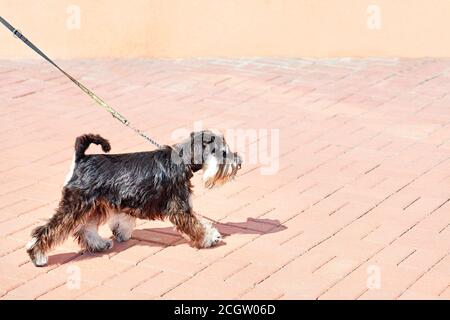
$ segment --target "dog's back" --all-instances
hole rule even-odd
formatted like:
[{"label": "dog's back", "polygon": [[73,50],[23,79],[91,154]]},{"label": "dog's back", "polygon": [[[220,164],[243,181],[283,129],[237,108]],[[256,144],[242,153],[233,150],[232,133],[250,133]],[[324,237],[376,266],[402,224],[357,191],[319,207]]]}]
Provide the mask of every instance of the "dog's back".
[{"label": "dog's back", "polygon": [[[75,160],[72,174],[64,188],[80,190],[87,199],[106,198],[110,203],[122,207],[127,199],[150,199],[161,194],[175,182],[175,178],[184,172],[188,172],[183,164],[177,165],[171,161],[172,149],[168,146],[154,151],[117,154],[98,154],[84,155],[90,143],[100,144],[103,151],[107,152],[111,149],[108,141],[100,136],[90,134],[77,137],[75,145]],[[146,193],[140,197],[135,197],[139,193]]]},{"label": "dog's back", "polygon": [[97,154],[87,155],[80,159],[76,162],[71,179],[66,184],[65,188],[75,188],[92,192],[105,193],[111,189],[129,189],[132,194],[135,187],[141,189],[146,185],[147,187],[154,186],[169,185],[173,177],[175,169],[171,163],[171,150],[163,148],[154,151],[118,154]]}]

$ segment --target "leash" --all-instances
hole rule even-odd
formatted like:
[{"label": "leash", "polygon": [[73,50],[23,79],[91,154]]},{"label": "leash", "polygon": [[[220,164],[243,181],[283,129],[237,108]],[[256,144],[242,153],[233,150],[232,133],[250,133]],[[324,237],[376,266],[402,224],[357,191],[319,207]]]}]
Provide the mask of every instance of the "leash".
[{"label": "leash", "polygon": [[123,116],[90,90],[69,74],[61,68],[51,59],[38,48],[31,42],[18,30],[8,23],[4,18],[0,16],[0,22],[8,29],[12,32],[14,36],[18,38],[23,42],[30,48],[55,67],[75,84],[84,92],[92,98],[96,103],[102,107],[112,115],[115,119],[119,120],[122,124],[131,129],[136,133],[154,145],[158,148],[161,148],[162,146],[143,132],[135,127]]}]

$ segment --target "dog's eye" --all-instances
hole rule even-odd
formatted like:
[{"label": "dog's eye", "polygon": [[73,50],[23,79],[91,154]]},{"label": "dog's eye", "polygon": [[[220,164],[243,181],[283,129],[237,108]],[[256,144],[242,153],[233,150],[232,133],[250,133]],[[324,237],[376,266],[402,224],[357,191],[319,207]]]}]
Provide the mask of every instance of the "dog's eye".
[{"label": "dog's eye", "polygon": [[211,151],[212,155],[213,154],[215,153],[215,149],[214,147]]},{"label": "dog's eye", "polygon": [[226,158],[227,154],[226,151],[224,151],[222,152],[223,158]]}]

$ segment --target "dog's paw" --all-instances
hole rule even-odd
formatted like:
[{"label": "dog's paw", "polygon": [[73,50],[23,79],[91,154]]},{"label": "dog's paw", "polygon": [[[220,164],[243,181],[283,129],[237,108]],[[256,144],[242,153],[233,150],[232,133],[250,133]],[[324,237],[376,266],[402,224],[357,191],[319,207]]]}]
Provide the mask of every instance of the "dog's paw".
[{"label": "dog's paw", "polygon": [[[40,252],[36,252],[31,259],[32,263],[37,267],[43,267],[47,265],[48,263],[48,258],[45,254]],[[31,255],[30,256],[31,258]]]},{"label": "dog's paw", "polygon": [[101,239],[101,241],[96,242],[95,245],[92,245],[92,243],[89,247],[89,251],[92,252],[101,252],[106,251],[112,248],[113,246],[113,241],[109,239]]},{"label": "dog's paw", "polygon": [[105,251],[111,249],[113,246],[113,241],[109,239],[110,240],[106,240],[106,238],[103,243],[100,247],[100,251]]},{"label": "dog's paw", "polygon": [[213,235],[211,241],[211,246],[213,246],[220,242],[222,239],[222,237],[218,230],[215,228],[214,227]]},{"label": "dog's paw", "polygon": [[205,248],[211,247],[215,245],[221,241],[222,239],[221,235],[217,229],[213,227],[210,227],[205,230],[205,234],[202,247]]},{"label": "dog's paw", "polygon": [[123,235],[124,234],[120,234],[116,236],[115,237],[116,241],[120,243],[127,241],[131,238],[131,236]]},{"label": "dog's paw", "polygon": [[131,232],[126,233],[122,232],[120,232],[116,229],[114,230],[113,231],[113,235],[116,241],[120,243],[129,240],[131,237]]}]

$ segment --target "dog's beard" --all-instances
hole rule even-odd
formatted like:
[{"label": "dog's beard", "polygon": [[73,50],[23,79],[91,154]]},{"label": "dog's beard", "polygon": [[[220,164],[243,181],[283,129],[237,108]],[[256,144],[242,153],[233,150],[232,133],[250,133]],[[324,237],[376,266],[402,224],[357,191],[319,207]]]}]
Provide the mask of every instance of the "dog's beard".
[{"label": "dog's beard", "polygon": [[227,182],[233,179],[236,175],[239,169],[239,165],[235,162],[229,162],[224,158],[225,163],[221,163],[214,157],[212,156],[207,159],[203,176],[204,186],[207,188],[213,188],[211,187],[222,185]]}]

